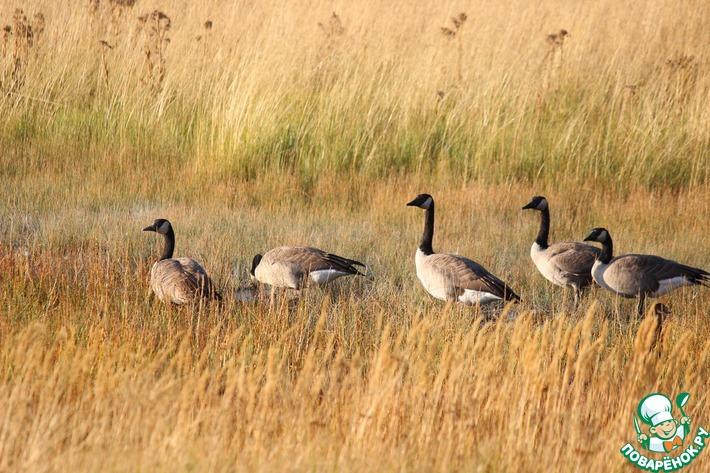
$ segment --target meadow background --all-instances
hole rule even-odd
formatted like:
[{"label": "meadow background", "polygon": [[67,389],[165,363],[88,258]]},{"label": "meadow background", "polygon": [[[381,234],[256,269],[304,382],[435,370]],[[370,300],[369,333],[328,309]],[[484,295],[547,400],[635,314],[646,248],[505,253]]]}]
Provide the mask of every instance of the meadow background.
[{"label": "meadow background", "polygon": [[[710,265],[710,35],[710,7],[706,1],[377,1],[98,1],[0,0],[0,98],[0,471],[294,471],[309,470],[516,471],[631,470],[617,450],[635,437],[630,417],[639,398],[651,391],[692,393],[687,411],[697,425],[710,425],[710,327],[708,290],[680,290],[662,299],[674,310],[660,342],[654,344],[655,318],[633,319],[634,304],[593,289],[575,310],[569,294],[544,282],[527,255],[537,229],[538,215],[519,210],[534,194],[546,195],[552,204],[552,240],[581,239],[593,225],[610,228],[618,252],[655,253],[707,269]],[[329,289],[309,291],[301,301],[244,305],[229,299],[223,309],[173,310],[150,301],[146,278],[161,243],[139,230],[159,217],[171,219],[177,232],[177,254],[199,259],[227,295],[244,282],[254,253],[283,244],[309,244],[369,263],[374,278],[340,281]],[[423,223],[422,213],[403,205],[421,191],[434,194],[438,206],[434,248],[471,256],[510,283],[525,301],[488,323],[476,309],[444,305],[426,296],[414,276],[413,257]],[[689,468],[701,472],[710,465],[707,452]]]}]

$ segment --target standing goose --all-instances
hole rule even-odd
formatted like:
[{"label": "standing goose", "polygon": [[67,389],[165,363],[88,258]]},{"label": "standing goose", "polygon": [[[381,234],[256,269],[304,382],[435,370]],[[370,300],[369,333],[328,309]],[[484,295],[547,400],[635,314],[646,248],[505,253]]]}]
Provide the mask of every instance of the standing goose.
[{"label": "standing goose", "polygon": [[597,247],[578,242],[561,242],[549,245],[548,241],[550,225],[550,218],[549,205],[547,199],[541,196],[534,196],[531,201],[522,208],[540,211],[540,227],[536,238],[531,247],[530,254],[533,261],[539,272],[548,280],[554,284],[563,287],[571,287],[574,291],[574,304],[578,305],[583,289],[592,283],[591,270],[596,257],[601,252]]},{"label": "standing goose", "polygon": [[293,247],[285,246],[269,250],[264,255],[258,254],[253,258],[251,273],[252,278],[262,283],[275,287],[299,290],[305,286],[309,280],[319,286],[343,276],[363,274],[357,270],[355,266],[366,267],[363,263],[325,252],[319,249],[310,247]]},{"label": "standing goose", "polygon": [[698,268],[688,266],[654,255],[629,254],[613,257],[613,243],[609,231],[604,228],[594,228],[584,240],[602,243],[602,250],[596,259],[592,269],[592,276],[598,285],[623,297],[630,298],[640,298],[637,309],[639,315],[643,315],[646,298],[660,296],[682,286],[710,284],[710,273]]},{"label": "standing goose", "polygon": [[418,207],[425,210],[425,222],[423,234],[415,256],[416,273],[418,278],[427,292],[437,299],[448,301],[456,301],[466,305],[485,304],[501,300],[519,302],[520,298],[511,288],[476,262],[461,256],[450,254],[438,254],[433,252],[432,245],[434,229],[434,201],[432,196],[428,194],[421,194],[406,205]]},{"label": "standing goose", "polygon": [[215,289],[212,282],[203,268],[197,261],[186,257],[172,258],[175,245],[175,236],[172,226],[168,220],[162,219],[156,219],[152,225],[145,227],[142,231],[151,231],[163,235],[165,242],[163,252],[159,260],[152,266],[150,276],[150,287],[161,302],[181,305],[196,302],[202,299],[212,299],[221,300],[221,297]]}]

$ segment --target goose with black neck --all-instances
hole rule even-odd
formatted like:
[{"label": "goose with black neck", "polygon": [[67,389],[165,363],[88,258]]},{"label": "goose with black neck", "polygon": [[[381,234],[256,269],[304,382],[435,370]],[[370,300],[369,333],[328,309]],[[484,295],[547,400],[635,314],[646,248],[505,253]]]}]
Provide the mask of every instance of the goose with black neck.
[{"label": "goose with black neck", "polygon": [[152,225],[145,227],[143,231],[156,232],[164,237],[164,247],[159,260],[152,266],[150,276],[150,285],[151,289],[158,299],[165,303],[180,305],[188,304],[204,300],[221,300],[221,296],[215,289],[211,280],[201,265],[193,259],[185,257],[173,258],[173,254],[175,247],[175,234],[171,223],[165,219],[156,219]]},{"label": "goose with black neck", "polygon": [[540,212],[540,227],[536,238],[531,247],[530,254],[535,265],[544,278],[558,286],[572,288],[574,292],[574,300],[575,306],[580,302],[582,291],[592,283],[591,269],[600,250],[593,246],[579,242],[560,242],[549,245],[550,219],[549,203],[544,196],[535,196],[529,203],[522,207],[523,211],[528,209]]},{"label": "goose with black neck", "polygon": [[433,197],[428,194],[420,194],[406,205],[420,208],[425,211],[425,224],[421,239],[415,255],[416,274],[425,290],[435,298],[446,301],[453,301],[467,305],[483,305],[498,301],[510,301],[519,302],[520,298],[510,287],[479,264],[465,257],[451,254],[435,253],[432,246],[434,230],[435,206]]},{"label": "goose with black neck", "polygon": [[710,286],[710,273],[702,269],[689,266],[655,255],[633,254],[627,254],[614,257],[614,250],[613,241],[608,230],[599,226],[591,231],[584,241],[594,241],[602,244],[601,250],[594,263],[592,270],[592,275],[595,282],[602,287],[620,296],[627,298],[638,298],[637,314],[643,315],[645,308],[646,297],[658,297],[680,287],[697,285]]}]

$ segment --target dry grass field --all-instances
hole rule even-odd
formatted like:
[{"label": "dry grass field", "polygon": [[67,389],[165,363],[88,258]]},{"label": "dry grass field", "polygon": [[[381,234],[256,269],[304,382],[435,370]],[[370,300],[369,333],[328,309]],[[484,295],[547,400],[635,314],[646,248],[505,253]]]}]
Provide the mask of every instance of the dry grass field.
[{"label": "dry grass field", "polygon": [[[415,1],[115,1],[0,0],[0,91],[0,468],[1,472],[112,471],[633,471],[618,449],[635,438],[631,416],[640,398],[652,391],[692,393],[686,410],[695,426],[710,426],[710,289],[683,288],[660,299],[674,311],[656,344],[656,317],[635,318],[635,304],[594,287],[575,310],[569,293],[544,281],[528,254],[537,230],[538,216],[520,209],[535,194],[547,195],[552,208],[552,240],[581,239],[596,225],[610,228],[617,252],[652,253],[710,270],[710,8],[706,1]],[[422,211],[404,205],[419,192],[431,192],[438,202],[434,249],[471,256],[510,284],[524,299],[492,319],[475,308],[447,305],[428,297],[414,275],[414,254],[423,224]],[[230,296],[247,280],[252,255],[280,244],[309,244],[367,262],[373,278],[342,279],[328,288],[307,290],[301,299],[242,304]],[[157,236],[140,231],[158,217],[170,218],[177,232],[177,253],[201,260],[226,297],[223,307],[168,308],[149,297],[148,274],[160,251]],[[687,470],[708,471],[710,454],[705,452]]]}]

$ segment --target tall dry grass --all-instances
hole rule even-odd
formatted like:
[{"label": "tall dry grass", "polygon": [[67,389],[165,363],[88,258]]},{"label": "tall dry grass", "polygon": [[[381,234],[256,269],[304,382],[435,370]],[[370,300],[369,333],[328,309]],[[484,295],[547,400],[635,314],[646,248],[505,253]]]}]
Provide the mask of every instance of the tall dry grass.
[{"label": "tall dry grass", "polygon": [[[172,204],[144,201],[142,206],[71,207],[5,212],[1,265],[3,277],[0,364],[0,471],[106,470],[111,471],[353,470],[522,471],[621,470],[626,460],[616,451],[634,436],[630,417],[637,401],[648,391],[691,392],[688,412],[699,425],[710,416],[706,394],[710,355],[707,290],[680,290],[662,300],[674,310],[659,345],[652,349],[655,318],[634,321],[635,305],[597,289],[588,294],[579,310],[573,310],[570,295],[545,283],[526,255],[537,228],[537,218],[520,210],[534,190],[525,186],[452,188],[443,184],[429,189],[438,197],[439,219],[434,247],[473,256],[509,282],[526,300],[493,323],[475,309],[447,306],[429,298],[417,284],[412,259],[424,217],[404,204],[424,183],[393,180],[343,188],[322,182],[312,194],[329,197],[312,201],[295,191],[256,183],[213,190],[207,199]],[[325,290],[311,290],[297,303],[241,305],[232,300],[220,311],[172,310],[150,300],[146,277],[161,243],[139,230],[157,215],[171,218],[177,230],[177,254],[198,257],[226,294],[245,281],[251,254],[279,244],[311,243],[368,262],[375,278],[345,281]],[[710,243],[704,230],[708,222],[707,193],[683,195],[673,202],[648,193],[626,199],[550,191],[555,239],[576,238],[601,221],[615,232],[618,250],[658,253],[708,268]],[[708,465],[705,457],[692,466],[700,471]]]},{"label": "tall dry grass", "polygon": [[[29,0],[19,5],[6,0],[0,9],[0,21],[10,22],[15,7],[21,6],[29,18],[41,11],[45,19],[44,32],[29,56],[24,83],[2,99],[4,147],[22,140],[67,144],[66,154],[43,148],[36,152],[71,161],[77,153],[100,162],[109,158],[128,168],[156,159],[177,161],[204,176],[247,178],[274,172],[296,173],[306,183],[321,173],[363,172],[375,177],[397,172],[437,173],[493,182],[518,180],[554,182],[561,179],[619,189],[629,180],[640,186],[657,188],[707,184],[709,163],[707,5],[703,0],[681,2],[658,0],[620,4],[612,1],[574,3],[551,0],[535,4],[528,2],[367,2],[207,2],[155,1],[119,2],[104,0],[67,8],[61,1]],[[467,18],[454,38],[444,32],[462,12]],[[563,29],[568,32],[563,41],[549,38]]]},{"label": "tall dry grass", "polygon": [[[4,416],[2,431],[2,467],[7,471],[109,471],[400,470],[553,471],[622,470],[625,461],[617,450],[634,437],[630,419],[638,399],[651,390],[678,386],[693,392],[693,419],[707,419],[707,321],[699,318],[669,325],[674,337],[657,353],[648,351],[655,318],[647,319],[636,332],[618,331],[593,309],[581,319],[556,318],[538,326],[531,317],[483,326],[462,311],[436,308],[400,323],[390,322],[391,312],[364,310],[355,300],[331,306],[328,299],[295,309],[245,310],[232,319],[214,313],[180,317],[138,307],[122,316],[96,315],[82,326],[33,322],[14,332],[2,349]],[[703,456],[692,467],[701,472],[709,463]],[[61,306],[53,315],[62,317]]]},{"label": "tall dry grass", "polygon": [[[286,2],[89,1],[75,4],[47,0],[1,1],[0,61],[0,384],[0,471],[212,471],[333,470],[618,471],[628,467],[617,449],[634,438],[631,413],[640,397],[653,390],[692,393],[687,411],[697,425],[710,423],[708,290],[684,289],[662,298],[674,311],[654,349],[654,319],[633,320],[634,305],[595,288],[575,310],[569,294],[544,282],[527,255],[539,222],[519,209],[534,194],[545,194],[552,204],[552,240],[579,239],[594,225],[611,229],[617,251],[654,253],[710,269],[710,244],[707,8],[703,1],[587,2]],[[222,310],[172,310],[150,301],[146,280],[160,243],[139,230],[158,216],[171,219],[177,231],[177,254],[198,258],[227,295],[245,281],[252,254],[282,244],[310,244],[368,262],[375,278],[341,281],[328,289],[310,291],[296,303],[241,305],[230,299]],[[403,204],[423,190],[437,197],[436,249],[469,255],[509,282],[525,300],[495,321],[473,309],[441,305],[422,292],[413,272],[413,255],[424,217]],[[690,467],[702,472],[710,462],[705,455]]]}]

